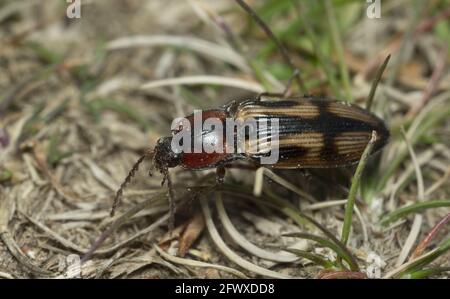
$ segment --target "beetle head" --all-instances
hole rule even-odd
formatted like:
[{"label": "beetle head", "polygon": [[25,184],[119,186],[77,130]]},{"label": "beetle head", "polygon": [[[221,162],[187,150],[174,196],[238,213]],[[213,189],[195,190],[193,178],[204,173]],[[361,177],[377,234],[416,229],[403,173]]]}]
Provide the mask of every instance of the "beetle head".
[{"label": "beetle head", "polygon": [[154,158],[155,168],[162,173],[166,172],[168,168],[176,167],[176,166],[180,165],[181,161],[181,153],[177,153],[173,151],[171,144],[172,140],[172,137],[163,137],[158,140],[154,150],[155,152]]}]

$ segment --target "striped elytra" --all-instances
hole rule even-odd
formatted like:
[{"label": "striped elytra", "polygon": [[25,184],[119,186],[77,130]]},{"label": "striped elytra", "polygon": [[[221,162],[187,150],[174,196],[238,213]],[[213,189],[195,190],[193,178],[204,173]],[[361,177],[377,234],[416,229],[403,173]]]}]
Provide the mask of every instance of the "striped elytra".
[{"label": "striped elytra", "polygon": [[[324,168],[344,166],[358,162],[371,137],[372,131],[376,131],[377,137],[374,147],[373,152],[377,151],[385,145],[389,137],[389,132],[382,120],[373,114],[357,106],[341,102],[318,99],[302,98],[293,100],[271,101],[247,101],[238,106],[233,117],[245,119],[251,118],[264,120],[278,118],[279,122],[279,159],[277,163],[269,166],[276,168]],[[247,157],[257,161],[271,150],[271,143],[258,140],[259,146],[257,152],[246,152]]]}]

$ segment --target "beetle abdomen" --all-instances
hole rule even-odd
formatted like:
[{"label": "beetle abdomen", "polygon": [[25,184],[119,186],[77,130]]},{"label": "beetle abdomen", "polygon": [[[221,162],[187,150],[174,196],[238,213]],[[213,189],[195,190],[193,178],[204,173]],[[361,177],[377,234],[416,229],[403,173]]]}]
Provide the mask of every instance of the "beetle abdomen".
[{"label": "beetle abdomen", "polygon": [[[370,139],[373,130],[377,131],[377,140],[374,147],[374,152],[384,146],[388,139],[389,133],[383,121],[371,113],[356,106],[338,102],[314,99],[298,99],[300,100],[276,101],[250,101],[243,103],[237,110],[235,118],[263,120],[268,119],[272,121],[277,117],[279,125],[279,158],[277,163],[271,166],[278,168],[320,168],[344,166],[357,162]],[[263,156],[267,156],[273,145],[270,141],[270,126],[267,132],[257,131],[263,136],[268,133],[266,138],[258,138],[256,150],[248,150],[245,155],[256,160]]]}]

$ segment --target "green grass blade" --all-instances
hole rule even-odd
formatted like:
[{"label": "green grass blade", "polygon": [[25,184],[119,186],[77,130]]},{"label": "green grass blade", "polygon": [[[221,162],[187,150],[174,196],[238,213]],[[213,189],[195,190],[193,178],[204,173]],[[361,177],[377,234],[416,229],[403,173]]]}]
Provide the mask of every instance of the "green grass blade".
[{"label": "green grass blade", "polygon": [[287,248],[289,249],[283,249],[305,259],[309,260],[315,264],[321,266],[325,268],[333,268],[334,264],[333,263],[318,255],[313,253],[298,249],[291,249]]},{"label": "green grass blade", "polygon": [[350,84],[349,73],[347,66],[345,62],[344,53],[344,49],[341,35],[339,31],[339,26],[334,9],[333,4],[331,0],[324,0],[324,5],[327,18],[327,22],[332,38],[338,59],[339,67],[340,74],[345,93],[346,99],[351,102],[353,101],[353,98]]},{"label": "green grass blade", "polygon": [[356,196],[359,187],[359,183],[369,155],[372,151],[375,142],[377,138],[375,131],[373,131],[372,136],[370,140],[362,154],[361,158],[354,175],[352,181],[346,206],[345,210],[344,221],[342,230],[341,241],[345,246],[348,241],[350,233],[353,213]]},{"label": "green grass blade", "polygon": [[358,268],[358,267],[354,260],[349,254],[336,244],[333,242],[320,236],[315,235],[307,233],[295,232],[297,233],[293,233],[285,234],[282,236],[289,237],[296,237],[310,240],[314,241],[318,243],[324,247],[326,247],[334,251],[338,256],[339,257],[346,261],[352,270]]},{"label": "green grass blade", "polygon": [[403,207],[396,210],[382,217],[380,221],[381,225],[386,225],[401,218],[405,217],[412,213],[417,213],[424,210],[432,208],[446,207],[450,207],[450,200],[429,200],[431,201],[420,202]]}]

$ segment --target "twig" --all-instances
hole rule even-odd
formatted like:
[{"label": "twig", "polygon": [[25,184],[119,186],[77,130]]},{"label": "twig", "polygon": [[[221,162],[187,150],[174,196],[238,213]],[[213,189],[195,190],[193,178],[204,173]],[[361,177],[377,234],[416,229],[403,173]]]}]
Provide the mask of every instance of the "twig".
[{"label": "twig", "polygon": [[448,213],[443,219],[436,224],[423,240],[419,244],[411,255],[410,260],[414,260],[415,259],[422,254],[432,240],[437,234],[444,226],[446,224],[450,221],[450,213]]}]

